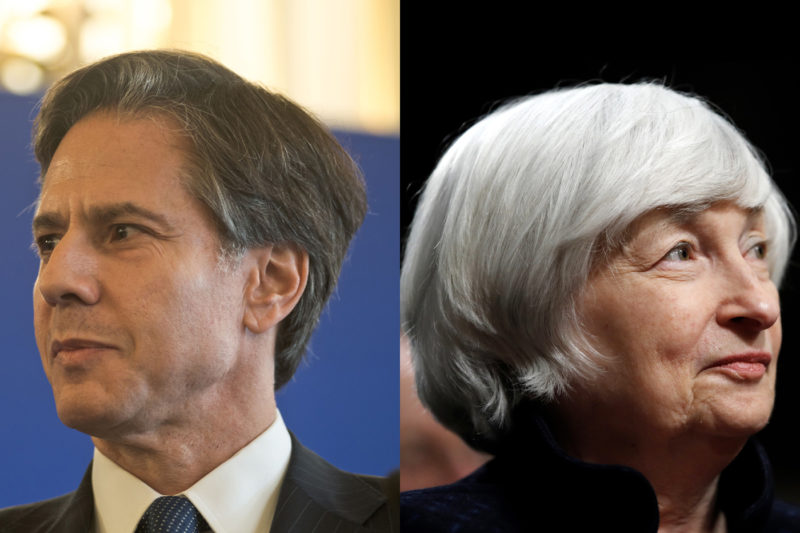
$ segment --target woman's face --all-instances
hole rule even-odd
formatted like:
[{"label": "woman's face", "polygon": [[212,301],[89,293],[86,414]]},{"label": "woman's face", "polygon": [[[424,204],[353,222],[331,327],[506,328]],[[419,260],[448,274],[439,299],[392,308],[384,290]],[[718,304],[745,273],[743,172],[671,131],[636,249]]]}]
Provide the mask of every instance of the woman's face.
[{"label": "woman's face", "polygon": [[640,218],[632,227],[631,237],[621,251],[591,276],[579,304],[584,327],[594,347],[609,358],[601,378],[580,391],[594,413],[609,417],[613,425],[632,431],[646,430],[666,436],[689,432],[725,437],[749,436],[766,425],[772,409],[781,330],[778,291],[770,278],[766,258],[770,252],[762,214],[723,201],[690,216],[659,209]]}]

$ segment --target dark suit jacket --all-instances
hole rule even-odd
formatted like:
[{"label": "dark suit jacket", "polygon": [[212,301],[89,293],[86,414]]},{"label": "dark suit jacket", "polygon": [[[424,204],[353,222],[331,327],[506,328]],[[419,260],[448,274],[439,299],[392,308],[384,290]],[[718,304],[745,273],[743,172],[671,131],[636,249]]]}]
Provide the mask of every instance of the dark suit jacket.
[{"label": "dark suit jacket", "polygon": [[[366,533],[370,532],[399,533],[398,503],[399,495],[398,479],[355,475],[339,470],[302,445],[292,436],[292,453],[286,475],[282,485],[270,533]],[[88,533],[92,528],[94,508],[90,465],[77,490],[64,496],[41,502],[0,510],[0,533]]]}]

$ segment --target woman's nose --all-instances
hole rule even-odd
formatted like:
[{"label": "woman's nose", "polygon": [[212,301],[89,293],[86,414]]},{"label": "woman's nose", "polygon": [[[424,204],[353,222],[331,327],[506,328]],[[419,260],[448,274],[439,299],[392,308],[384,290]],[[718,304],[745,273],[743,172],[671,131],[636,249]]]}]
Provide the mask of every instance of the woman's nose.
[{"label": "woman's nose", "polygon": [[718,322],[723,326],[756,331],[761,331],[769,328],[779,319],[780,313],[779,295],[776,287],[766,273],[759,270],[744,258],[740,258],[735,264],[727,266],[720,305],[718,312]]}]

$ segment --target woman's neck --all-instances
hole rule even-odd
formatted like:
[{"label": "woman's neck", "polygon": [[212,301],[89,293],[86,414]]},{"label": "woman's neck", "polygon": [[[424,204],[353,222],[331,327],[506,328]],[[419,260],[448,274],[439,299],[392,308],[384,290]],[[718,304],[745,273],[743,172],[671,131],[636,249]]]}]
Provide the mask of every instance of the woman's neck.
[{"label": "woman's neck", "polygon": [[587,421],[584,417],[579,424],[570,424],[569,417],[560,416],[549,420],[555,438],[569,455],[588,463],[624,465],[635,469],[645,476],[655,491],[659,509],[659,532],[704,533],[726,532],[725,520],[718,504],[718,485],[720,474],[736,457],[746,442],[746,438],[722,438],[688,432],[684,434],[659,434],[655,431],[626,431],[623,421],[618,428],[607,420]]}]

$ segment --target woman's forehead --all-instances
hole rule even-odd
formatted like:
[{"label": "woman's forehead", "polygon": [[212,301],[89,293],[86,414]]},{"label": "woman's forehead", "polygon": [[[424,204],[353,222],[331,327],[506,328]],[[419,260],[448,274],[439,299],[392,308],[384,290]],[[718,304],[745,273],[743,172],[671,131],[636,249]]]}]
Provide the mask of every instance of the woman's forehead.
[{"label": "woman's forehead", "polygon": [[731,201],[719,201],[717,202],[691,205],[669,206],[663,206],[649,211],[636,218],[625,231],[624,241],[629,241],[645,230],[661,227],[685,227],[695,225],[702,225],[706,214],[732,208],[740,212],[749,223],[761,223],[764,219],[764,210],[762,206],[754,207],[742,207]]}]

